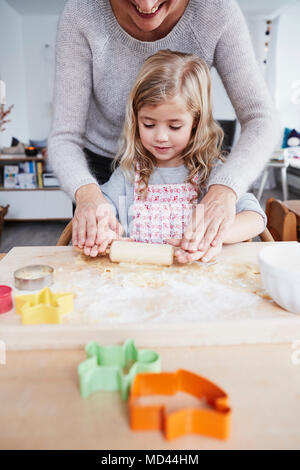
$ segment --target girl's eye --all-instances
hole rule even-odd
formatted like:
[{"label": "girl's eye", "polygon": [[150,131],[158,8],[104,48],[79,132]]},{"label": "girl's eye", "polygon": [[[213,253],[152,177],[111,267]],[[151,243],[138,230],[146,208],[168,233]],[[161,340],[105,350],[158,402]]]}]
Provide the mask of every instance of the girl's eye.
[{"label": "girl's eye", "polygon": [[172,126],[169,127],[173,130],[178,130],[182,127],[180,126],[178,127]]},{"label": "girl's eye", "polygon": [[151,128],[155,126],[152,124],[144,124],[144,127],[149,128]]}]

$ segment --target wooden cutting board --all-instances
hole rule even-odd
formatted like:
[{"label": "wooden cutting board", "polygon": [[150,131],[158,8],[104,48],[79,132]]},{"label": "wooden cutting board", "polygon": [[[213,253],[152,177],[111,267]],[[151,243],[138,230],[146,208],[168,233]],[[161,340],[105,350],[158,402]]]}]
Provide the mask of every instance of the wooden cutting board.
[{"label": "wooden cutting board", "polygon": [[20,317],[13,310],[0,316],[0,340],[5,342],[7,349],[50,349],[82,347],[91,340],[106,344],[119,343],[130,337],[135,339],[137,345],[142,347],[211,345],[290,342],[300,338],[300,317],[278,307],[266,294],[262,288],[257,257],[258,251],[270,244],[264,243],[242,243],[224,247],[215,266],[204,268],[197,264],[164,268],[141,267],[136,265],[121,265],[110,263],[107,258],[87,259],[74,251],[72,247],[15,247],[0,262],[0,283],[13,287],[13,294],[27,294],[31,292],[19,291],[14,287],[13,272],[20,267],[31,264],[49,264],[55,268],[55,282],[51,288],[54,292],[72,291],[75,295],[74,313],[64,316],[64,323],[59,325],[22,325]]}]

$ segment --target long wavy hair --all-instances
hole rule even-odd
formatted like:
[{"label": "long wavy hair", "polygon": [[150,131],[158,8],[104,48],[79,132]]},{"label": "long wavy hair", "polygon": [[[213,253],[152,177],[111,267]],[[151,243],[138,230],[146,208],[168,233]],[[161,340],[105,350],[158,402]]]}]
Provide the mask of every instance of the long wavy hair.
[{"label": "long wavy hair", "polygon": [[[201,194],[201,188],[205,185],[213,167],[217,160],[223,160],[221,148],[224,136],[223,130],[214,120],[212,115],[211,84],[210,72],[205,62],[195,55],[186,53],[176,52],[167,49],[159,51],[147,59],[140,70],[129,96],[126,109],[125,119],[120,146],[114,161],[115,165],[119,162],[121,168],[127,176],[132,177],[133,171],[139,171],[139,195],[146,200],[149,179],[156,165],[156,159],[142,144],[139,133],[138,122],[138,113],[144,105],[159,105],[165,101],[179,96],[184,99],[187,111],[191,113],[194,119],[195,126],[192,130],[189,142],[182,154],[183,162],[189,171],[186,182],[191,183],[197,192],[197,197]],[[197,183],[192,180],[198,174]]]}]

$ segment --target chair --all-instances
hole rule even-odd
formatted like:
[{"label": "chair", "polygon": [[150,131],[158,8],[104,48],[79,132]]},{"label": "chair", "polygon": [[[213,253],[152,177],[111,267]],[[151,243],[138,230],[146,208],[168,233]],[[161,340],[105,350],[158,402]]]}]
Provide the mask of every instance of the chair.
[{"label": "chair", "polygon": [[283,204],[292,212],[296,215],[297,221],[297,225],[300,226],[300,200],[287,200],[289,201],[284,201]]},{"label": "chair", "polygon": [[273,198],[269,198],[266,204],[266,213],[268,221],[267,223],[267,227],[269,230],[275,241],[297,241],[297,218],[295,214],[289,211],[289,209],[280,201]]},{"label": "chair", "polygon": [[281,171],[281,182],[282,186],[283,200],[287,200],[288,198],[287,170],[290,160],[291,155],[290,154],[291,149],[287,148],[280,151],[280,155],[281,159],[275,159],[275,154],[273,159],[271,159],[267,164],[264,170],[260,186],[257,195],[258,202],[261,199],[264,189],[268,176],[269,170],[272,168],[279,168]]},{"label": "chair", "polygon": [[[67,225],[60,236],[56,246],[68,246],[72,238],[72,219]],[[268,229],[267,227],[259,236],[260,236],[261,241],[268,242],[273,242],[275,241]],[[253,240],[248,240],[251,241]]]},{"label": "chair", "polygon": [[72,219],[71,219],[61,234],[56,244],[56,246],[68,246],[72,238]]},{"label": "chair", "polygon": [[275,242],[275,241],[272,235],[267,227],[265,229],[259,236],[262,242]]}]

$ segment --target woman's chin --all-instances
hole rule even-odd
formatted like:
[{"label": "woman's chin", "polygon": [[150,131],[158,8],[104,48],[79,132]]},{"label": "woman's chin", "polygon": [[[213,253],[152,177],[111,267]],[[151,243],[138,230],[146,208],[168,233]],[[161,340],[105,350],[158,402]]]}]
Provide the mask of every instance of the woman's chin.
[{"label": "woman's chin", "polygon": [[136,26],[138,27],[140,31],[147,32],[151,32],[156,30],[161,26],[162,22],[161,20],[154,19],[150,21],[148,20],[146,21],[140,20],[138,17],[135,22]]}]

